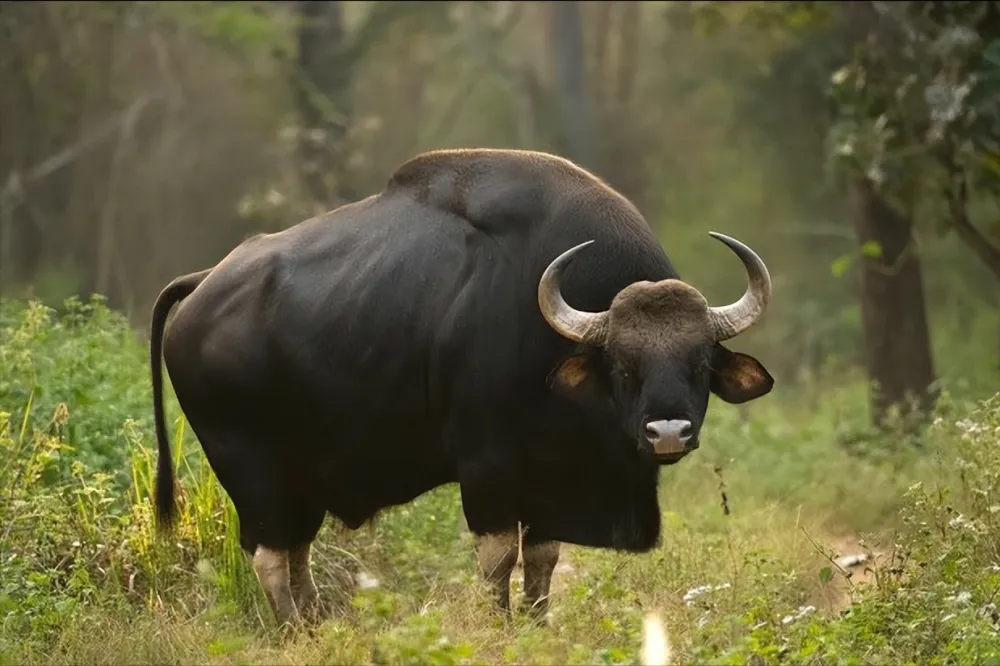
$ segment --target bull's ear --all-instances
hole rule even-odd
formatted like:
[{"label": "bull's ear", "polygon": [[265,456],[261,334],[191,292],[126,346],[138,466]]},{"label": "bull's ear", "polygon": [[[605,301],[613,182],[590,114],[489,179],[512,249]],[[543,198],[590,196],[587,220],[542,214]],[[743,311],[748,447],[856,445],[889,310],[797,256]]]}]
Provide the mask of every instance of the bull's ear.
[{"label": "bull's ear", "polygon": [[710,390],[727,403],[738,404],[758,398],[769,393],[774,384],[774,379],[757,359],[745,354],[728,350],[720,344],[716,344],[712,359]]},{"label": "bull's ear", "polygon": [[601,385],[597,363],[588,353],[578,353],[568,357],[557,366],[550,376],[550,383],[555,390],[565,396],[578,401],[585,402],[597,398],[600,394]]}]

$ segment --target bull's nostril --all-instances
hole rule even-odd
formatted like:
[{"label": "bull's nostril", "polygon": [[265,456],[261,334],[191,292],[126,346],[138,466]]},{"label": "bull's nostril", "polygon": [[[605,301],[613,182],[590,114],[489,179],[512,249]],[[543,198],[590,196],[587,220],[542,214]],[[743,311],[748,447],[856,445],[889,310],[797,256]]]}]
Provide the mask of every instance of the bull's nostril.
[{"label": "bull's nostril", "polygon": [[664,420],[652,421],[646,424],[645,429],[647,439],[654,444],[661,441],[672,439],[680,440],[681,442],[685,442],[693,435],[693,428],[690,421],[677,419],[675,420]]}]

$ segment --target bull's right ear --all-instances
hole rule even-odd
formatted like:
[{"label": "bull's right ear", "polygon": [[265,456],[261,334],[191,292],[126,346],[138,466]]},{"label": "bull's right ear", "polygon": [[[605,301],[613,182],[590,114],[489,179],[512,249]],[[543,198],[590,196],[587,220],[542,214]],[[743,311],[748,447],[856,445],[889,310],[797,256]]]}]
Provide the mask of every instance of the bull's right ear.
[{"label": "bull's right ear", "polygon": [[576,401],[585,402],[595,399],[600,395],[600,385],[599,370],[594,359],[588,353],[577,353],[568,357],[559,364],[550,377],[550,384],[559,393]]},{"label": "bull's right ear", "polygon": [[731,351],[717,343],[714,350],[710,386],[711,391],[728,403],[739,404],[753,400],[770,392],[774,384],[774,379],[758,360],[746,354]]}]

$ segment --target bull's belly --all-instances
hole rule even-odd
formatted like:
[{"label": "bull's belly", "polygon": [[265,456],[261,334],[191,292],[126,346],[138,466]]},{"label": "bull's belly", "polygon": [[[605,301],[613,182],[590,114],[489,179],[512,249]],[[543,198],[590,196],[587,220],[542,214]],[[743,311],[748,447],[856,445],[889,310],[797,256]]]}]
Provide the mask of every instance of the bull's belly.
[{"label": "bull's belly", "polygon": [[570,510],[565,507],[549,507],[543,510],[535,510],[524,516],[522,523],[529,526],[538,541],[551,540],[585,547],[604,548],[632,552],[646,552],[659,544],[661,525],[659,507],[655,501],[643,499],[628,508],[620,507],[614,511],[598,511],[583,512]]},{"label": "bull's belly", "polygon": [[382,438],[362,438],[342,440],[317,456],[313,464],[313,473],[317,496],[327,511],[353,529],[359,527],[383,510],[408,503],[439,486],[458,480],[454,464],[443,453],[432,438],[409,437],[405,446],[396,446]]}]

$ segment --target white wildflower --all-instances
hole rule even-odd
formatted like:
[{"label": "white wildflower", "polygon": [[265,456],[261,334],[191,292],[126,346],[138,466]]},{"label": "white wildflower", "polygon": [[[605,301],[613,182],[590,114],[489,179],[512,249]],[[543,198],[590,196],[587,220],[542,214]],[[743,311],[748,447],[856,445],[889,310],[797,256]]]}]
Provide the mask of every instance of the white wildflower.
[{"label": "white wildflower", "polygon": [[781,621],[782,625],[787,625],[793,622],[801,619],[816,610],[815,606],[809,605],[807,606],[800,606],[796,613],[783,617]]},{"label": "white wildflower", "polygon": [[971,593],[967,591],[962,591],[957,594],[946,597],[946,601],[957,604],[962,605],[966,605],[971,601],[972,597]]},{"label": "white wildflower", "polygon": [[730,583],[725,583],[715,586],[713,586],[708,584],[699,586],[688,590],[683,599],[686,605],[690,605],[691,601],[700,596],[709,592],[721,590],[731,587]]},{"label": "white wildflower", "polygon": [[373,589],[378,587],[379,583],[378,579],[364,571],[360,571],[356,576],[356,583],[360,589]]},{"label": "white wildflower", "polygon": [[959,515],[949,521],[948,526],[953,529],[965,529],[974,532],[978,530],[975,521],[971,521],[961,514]]},{"label": "white wildflower", "polygon": [[983,428],[981,424],[975,422],[970,419],[963,419],[956,422],[955,426],[962,430],[965,434],[974,434],[982,432]]}]

